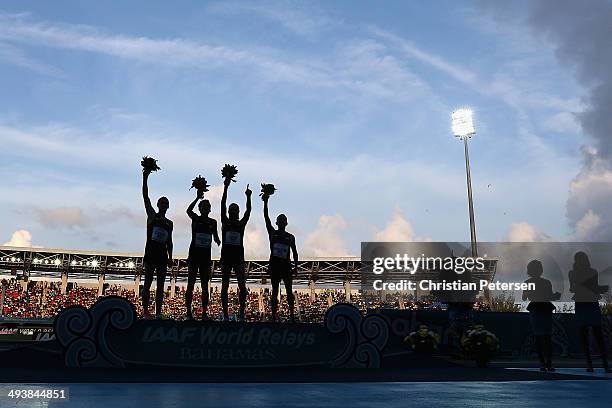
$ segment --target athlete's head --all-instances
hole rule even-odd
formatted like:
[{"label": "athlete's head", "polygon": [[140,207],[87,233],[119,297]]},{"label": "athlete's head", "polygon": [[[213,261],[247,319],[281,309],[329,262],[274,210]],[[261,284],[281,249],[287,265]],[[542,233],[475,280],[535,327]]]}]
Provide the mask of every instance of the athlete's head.
[{"label": "athlete's head", "polygon": [[527,268],[527,275],[531,277],[536,278],[540,277],[543,273],[543,268],[542,263],[538,260],[533,260],[528,263]]},{"label": "athlete's head", "polygon": [[203,215],[207,215],[210,213],[211,209],[211,205],[209,201],[210,200],[205,199],[199,202],[198,208],[202,216]]},{"label": "athlete's head", "polygon": [[279,214],[276,219],[276,225],[280,228],[284,228],[286,227],[288,223],[287,218],[285,214]]},{"label": "athlete's head", "polygon": [[158,209],[163,212],[167,211],[169,207],[169,201],[167,197],[163,196],[158,199],[157,204]]},{"label": "athlete's head", "polygon": [[591,269],[590,261],[587,254],[583,251],[579,251],[575,253],[574,258],[574,262],[573,269],[576,271],[587,271]]},{"label": "athlete's head", "polygon": [[239,208],[238,204],[234,203],[233,203],[229,205],[228,210],[229,218],[232,219],[238,219],[239,217]]}]

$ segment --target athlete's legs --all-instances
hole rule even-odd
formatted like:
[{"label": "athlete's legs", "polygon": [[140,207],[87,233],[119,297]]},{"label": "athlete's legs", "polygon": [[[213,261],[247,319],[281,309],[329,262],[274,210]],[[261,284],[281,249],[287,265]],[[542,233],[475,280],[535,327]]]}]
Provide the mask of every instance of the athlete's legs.
[{"label": "athlete's legs", "polygon": [[144,271],[145,277],[144,284],[141,295],[144,316],[147,317],[149,311],[150,293],[150,289],[152,284],[155,266],[148,262],[144,262]]},{"label": "athlete's legs", "polygon": [[582,343],[584,353],[586,358],[587,366],[587,371],[593,372],[591,353],[590,351],[589,326],[584,326],[584,325],[580,327],[580,332]]},{"label": "athlete's legs", "polygon": [[209,300],[209,296],[208,283],[211,277],[211,261],[204,261],[199,266],[199,270],[202,289],[202,310],[203,308],[202,317],[203,319],[207,317],[207,311]]},{"label": "athlete's legs", "polygon": [[291,322],[295,322],[294,307],[294,295],[292,289],[292,279],[291,272],[289,269],[283,276],[283,280],[284,284],[287,294],[287,301],[289,306]]},{"label": "athlete's legs", "polygon": [[198,268],[195,262],[190,260],[188,271],[188,281],[186,290],[185,295],[185,300],[187,312],[187,318],[193,318],[192,312],[192,308],[193,292],[197,276],[197,270]]},{"label": "athlete's legs", "polygon": [[546,367],[545,350],[544,336],[538,335],[535,336],[535,337],[537,356],[538,354],[538,359],[540,363],[540,369],[544,371]]},{"label": "athlete's legs", "polygon": [[227,263],[222,263],[222,282],[221,297],[224,320],[228,320],[228,295],[229,285],[232,267],[232,265]]},{"label": "athlete's legs", "polygon": [[280,278],[275,275],[273,271],[270,271],[271,280],[272,286],[272,291],[270,303],[271,303],[272,321],[277,321],[278,298],[279,290]]},{"label": "athlete's legs", "polygon": [[247,294],[246,282],[245,269],[245,265],[244,261],[240,261],[235,267],[235,270],[238,283],[239,291],[239,298],[240,306],[239,317],[241,321],[244,320]]},{"label": "athlete's legs", "polygon": [[552,364],[552,342],[551,337],[550,335],[546,335],[544,336],[543,337],[546,362],[546,367],[549,371],[553,369]]},{"label": "athlete's legs", "polygon": [[157,276],[156,275],[157,280],[156,287],[156,306],[155,304],[156,311],[156,315],[161,315],[162,311],[162,307],[164,295],[164,291],[165,281],[167,270],[167,266],[165,262],[156,266]]},{"label": "athlete's legs", "polygon": [[607,357],[606,345],[603,334],[601,326],[593,326],[593,333],[600,351],[604,369],[608,372],[610,372],[610,369]]}]

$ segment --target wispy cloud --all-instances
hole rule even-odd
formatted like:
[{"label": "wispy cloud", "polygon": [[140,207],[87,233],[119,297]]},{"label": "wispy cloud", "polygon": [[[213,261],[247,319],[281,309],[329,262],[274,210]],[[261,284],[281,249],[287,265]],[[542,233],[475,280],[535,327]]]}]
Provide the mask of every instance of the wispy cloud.
[{"label": "wispy cloud", "polygon": [[335,19],[317,9],[314,4],[291,1],[263,1],[261,2],[219,2],[211,4],[207,9],[212,13],[229,16],[238,15],[243,15],[254,16],[277,24],[289,31],[302,36],[310,36],[321,33],[323,31],[341,24],[341,20]]},{"label": "wispy cloud", "polygon": [[0,62],[11,64],[16,66],[34,71],[38,73],[50,76],[61,77],[63,76],[61,70],[28,57],[22,50],[9,44],[0,42]]},{"label": "wispy cloud", "polygon": [[99,53],[120,58],[144,62],[174,66],[187,66],[204,70],[222,67],[233,64],[242,64],[258,70],[260,74],[272,81],[305,81],[324,84],[327,74],[319,71],[316,67],[286,62],[245,49],[236,49],[228,46],[200,43],[182,39],[158,39],[141,36],[139,37],[109,33],[99,28],[81,25],[57,24],[33,21],[27,16],[2,13],[0,17],[0,39],[9,42],[64,49]]},{"label": "wispy cloud", "polygon": [[437,55],[435,55],[420,48],[411,42],[391,33],[373,26],[369,30],[376,36],[386,40],[400,49],[411,57],[440,71],[463,83],[474,85],[476,84],[476,74],[455,64],[451,63]]},{"label": "wispy cloud", "polygon": [[200,71],[223,70],[241,70],[245,76],[257,75],[258,80],[271,85],[281,83],[296,85],[311,89],[322,89],[333,91],[336,98],[350,100],[356,95],[378,98],[390,98],[403,101],[416,90],[423,91],[424,83],[407,67],[394,58],[386,47],[371,40],[356,40],[339,49],[337,56],[332,58],[323,58],[260,47],[242,47],[208,44],[181,38],[165,39],[109,33],[96,27],[35,21],[29,16],[0,13],[0,40],[12,44],[13,53],[18,54],[17,44],[96,53],[126,60],[155,65],[192,68]]}]

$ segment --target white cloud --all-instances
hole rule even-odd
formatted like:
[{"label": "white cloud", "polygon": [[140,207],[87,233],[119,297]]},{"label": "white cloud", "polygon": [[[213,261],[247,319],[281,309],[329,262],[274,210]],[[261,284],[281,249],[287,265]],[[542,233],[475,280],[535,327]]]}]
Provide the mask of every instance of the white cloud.
[{"label": "white cloud", "polygon": [[601,217],[593,212],[592,210],[588,210],[581,219],[577,221],[575,226],[576,234],[577,239],[582,240],[587,240],[591,239],[594,234],[601,224]]},{"label": "white cloud", "polygon": [[509,242],[535,242],[550,241],[551,239],[548,235],[539,230],[534,226],[526,222],[520,222],[511,225],[505,235],[502,241]]},{"label": "white cloud", "polygon": [[32,235],[29,231],[25,230],[17,230],[12,234],[11,239],[3,244],[4,246],[21,247],[32,247]]},{"label": "white cloud", "polygon": [[[570,193],[566,203],[568,220],[577,237],[582,236],[583,239],[609,241],[612,237],[611,209],[609,204],[612,196],[612,145],[610,136],[612,132],[612,122],[609,115],[612,110],[612,72],[609,68],[612,64],[612,50],[610,46],[610,22],[612,18],[612,2],[600,0],[584,3],[568,0],[538,0],[530,3],[529,7],[520,7],[520,17],[538,38],[545,40],[551,47],[557,60],[561,65],[569,68],[585,94],[582,109],[569,111],[580,112],[577,116],[584,134],[592,137],[595,143],[595,148],[584,148],[585,158],[583,167],[570,185]],[[508,7],[498,2],[486,2],[487,8],[499,17],[508,16]]]},{"label": "white cloud", "polygon": [[70,229],[75,228],[81,228],[87,226],[89,222],[81,208],[77,207],[42,208],[36,207],[32,209],[35,219],[43,226],[51,228],[66,228]]},{"label": "white cloud", "polygon": [[346,248],[345,243],[340,234],[347,228],[347,223],[341,215],[323,215],[319,217],[317,229],[308,235],[304,243],[304,254],[307,256],[321,257],[326,256],[349,256],[348,252]]},{"label": "white cloud", "polygon": [[249,258],[267,258],[269,254],[268,238],[263,227],[258,223],[250,221],[247,225],[244,238],[245,256]]},{"label": "white cloud", "polygon": [[396,205],[392,218],[386,226],[381,230],[375,232],[373,239],[374,241],[389,242],[411,242],[417,239],[414,232],[414,229],[410,222],[403,216],[402,209]]},{"label": "white cloud", "polygon": [[609,204],[612,200],[612,172],[605,161],[600,157],[595,149],[583,149],[584,159],[584,167],[570,184],[569,194],[566,205],[567,216],[571,226],[573,226],[575,235],[577,239],[588,241],[609,241],[612,237],[612,208]]}]

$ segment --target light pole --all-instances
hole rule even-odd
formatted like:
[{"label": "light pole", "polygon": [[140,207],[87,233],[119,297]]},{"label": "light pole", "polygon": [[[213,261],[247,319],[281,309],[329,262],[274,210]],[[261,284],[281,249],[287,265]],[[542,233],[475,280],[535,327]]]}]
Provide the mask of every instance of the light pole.
[{"label": "light pole", "polygon": [[453,111],[451,115],[452,130],[454,135],[464,141],[464,148],[466,168],[467,189],[470,223],[471,247],[472,256],[477,258],[477,244],[475,222],[473,203],[471,181],[468,146],[468,139],[476,133],[473,122],[473,117],[471,109],[465,108]]}]

